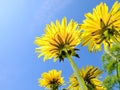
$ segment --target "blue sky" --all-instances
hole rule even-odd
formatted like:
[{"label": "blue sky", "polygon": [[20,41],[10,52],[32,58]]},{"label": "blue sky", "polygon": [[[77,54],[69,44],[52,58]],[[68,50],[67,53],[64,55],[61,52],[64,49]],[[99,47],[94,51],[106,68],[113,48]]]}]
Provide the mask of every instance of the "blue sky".
[{"label": "blue sky", "polygon": [[[33,44],[34,41],[36,36],[40,36],[44,33],[43,31],[45,27],[45,25],[50,23],[52,21],[56,22],[55,21],[56,19],[60,20],[64,17],[66,16],[68,20],[73,19],[78,22],[81,23],[84,18],[84,14],[88,12],[91,12],[93,8],[101,2],[106,2],[109,7],[111,7],[115,0],[0,0],[0,90],[44,90],[44,88],[38,86],[38,78],[41,77],[41,74],[46,71],[47,72],[52,69],[63,70],[62,75],[67,83],[68,77],[74,72],[66,58],[65,61],[60,63],[58,60],[55,64],[52,59],[45,62],[43,62],[43,56],[39,59],[37,58],[37,54],[35,53],[35,49],[37,46]],[[80,59],[74,58],[74,59],[77,64],[78,68],[84,67],[87,65],[92,65],[97,66],[102,69],[101,56],[103,53],[103,51],[95,53],[90,53],[88,52],[87,47],[82,47],[79,44],[78,48],[80,49],[79,54],[81,58]]]}]

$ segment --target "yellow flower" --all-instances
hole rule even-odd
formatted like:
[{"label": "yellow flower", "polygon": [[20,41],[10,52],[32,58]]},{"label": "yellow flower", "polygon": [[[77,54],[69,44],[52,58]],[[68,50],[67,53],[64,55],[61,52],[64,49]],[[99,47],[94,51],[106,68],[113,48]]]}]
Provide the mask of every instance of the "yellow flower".
[{"label": "yellow flower", "polygon": [[[96,67],[91,66],[87,66],[85,70],[83,67],[80,71],[80,73],[84,80],[86,85],[88,88],[88,90],[104,90],[106,89],[102,86],[101,85],[101,81],[96,78],[103,72]],[[69,90],[79,90],[79,86],[80,87],[76,76],[75,75],[74,73],[73,76],[72,74],[69,80],[70,80],[70,85],[68,87]]]},{"label": "yellow flower", "polygon": [[80,43],[80,38],[79,40],[80,35],[80,31],[76,29],[78,24],[72,20],[70,21],[68,25],[67,26],[67,21],[65,17],[64,19],[63,17],[61,25],[60,23],[57,19],[55,25],[52,21],[50,25],[47,24],[45,30],[44,29],[45,33],[46,34],[44,34],[40,37],[36,37],[36,39],[34,43],[40,47],[36,48],[36,52],[39,54],[38,57],[38,58],[42,56],[44,56],[44,61],[46,61],[48,59],[54,58],[54,61],[58,60],[56,59],[59,58],[61,62],[62,59],[63,61],[66,56],[66,52],[71,56],[77,56],[78,58],[78,54],[75,53],[76,50],[79,50],[74,47]]},{"label": "yellow flower", "polygon": [[120,4],[117,0],[112,7],[110,11],[108,11],[108,6],[104,3],[100,3],[100,4],[96,6],[97,7],[93,9],[93,13],[88,12],[90,13],[85,14],[86,19],[84,21],[83,19],[83,24],[80,25],[81,30],[83,30],[83,31],[82,34],[83,32],[81,39],[82,37],[82,44],[83,46],[88,45],[88,49],[91,53],[93,51],[96,52],[97,50],[101,50],[102,46],[103,43],[105,51],[108,47],[112,47],[112,44],[115,43],[119,43],[120,41]]},{"label": "yellow flower", "polygon": [[64,82],[63,77],[61,77],[61,75],[62,71],[57,71],[55,69],[51,70],[47,73],[48,72],[44,72],[41,76],[43,77],[38,79],[39,85],[40,86],[41,86],[45,87],[49,89],[53,89],[54,88],[56,90],[55,88],[57,88],[63,84]]}]

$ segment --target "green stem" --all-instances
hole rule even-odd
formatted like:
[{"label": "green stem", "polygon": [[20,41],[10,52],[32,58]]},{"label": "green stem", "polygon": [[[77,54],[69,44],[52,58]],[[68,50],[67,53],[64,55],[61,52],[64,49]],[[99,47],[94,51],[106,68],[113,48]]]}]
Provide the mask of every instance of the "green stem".
[{"label": "green stem", "polygon": [[120,74],[119,76],[120,70],[120,65],[118,60],[117,63],[117,71],[118,83],[119,87],[118,85],[119,89],[120,90]]},{"label": "green stem", "polygon": [[113,55],[107,50],[104,51],[115,60],[116,60],[116,57]]},{"label": "green stem", "polygon": [[79,90],[87,90],[87,88],[83,79],[79,72],[80,72],[78,68],[73,60],[70,55],[67,54],[67,57],[73,69],[78,81],[80,88]]},{"label": "green stem", "polygon": [[114,42],[116,46],[117,45],[120,49],[120,42]]},{"label": "green stem", "polygon": [[57,84],[53,84],[51,87],[51,90],[58,90],[58,86],[55,85]]}]

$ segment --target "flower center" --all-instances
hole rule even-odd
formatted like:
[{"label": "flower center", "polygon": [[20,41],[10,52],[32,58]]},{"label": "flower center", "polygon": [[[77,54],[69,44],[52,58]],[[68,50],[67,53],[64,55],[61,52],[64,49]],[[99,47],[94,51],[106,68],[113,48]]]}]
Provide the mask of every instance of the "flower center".
[{"label": "flower center", "polygon": [[50,82],[51,85],[50,86],[52,90],[58,90],[58,85],[59,87],[61,83],[59,81],[58,83],[58,79],[54,79],[51,81]]},{"label": "flower center", "polygon": [[79,50],[79,49],[74,48],[70,48],[69,45],[65,45],[62,49],[60,49],[57,57],[61,60],[59,61],[64,61],[64,58],[68,57],[67,56],[67,54],[71,56],[75,56],[79,58],[79,55],[75,53],[77,52],[74,51]]},{"label": "flower center", "polygon": [[52,79],[54,80],[50,81],[50,84],[57,84],[58,83],[58,79]]},{"label": "flower center", "polygon": [[106,25],[102,19],[100,19],[100,25],[101,29],[95,30],[97,31],[92,32],[92,36],[96,36],[97,35],[96,39],[95,37],[96,44],[99,44],[103,42],[104,39],[108,44],[109,46],[111,42],[110,41],[111,37],[114,36],[114,33],[118,33],[115,29],[115,27],[113,25],[111,26],[112,23],[108,25],[107,23]]}]

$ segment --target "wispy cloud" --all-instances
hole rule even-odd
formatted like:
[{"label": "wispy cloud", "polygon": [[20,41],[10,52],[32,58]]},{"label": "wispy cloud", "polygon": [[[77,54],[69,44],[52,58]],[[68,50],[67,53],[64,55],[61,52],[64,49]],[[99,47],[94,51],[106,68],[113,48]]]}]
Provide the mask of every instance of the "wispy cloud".
[{"label": "wispy cloud", "polygon": [[50,11],[54,12],[52,11],[57,11],[62,9],[66,7],[72,0],[63,0],[65,1],[57,0],[48,0],[44,1],[41,7],[42,10],[44,10],[44,12]]},{"label": "wispy cloud", "polygon": [[45,21],[43,22],[48,21],[53,18],[55,17],[52,17],[58,14],[56,13],[60,13],[59,12],[64,10],[64,8],[65,8],[73,1],[71,0],[61,0],[63,1],[59,0],[44,0],[41,4],[37,13],[36,18],[40,20],[41,22]]}]

